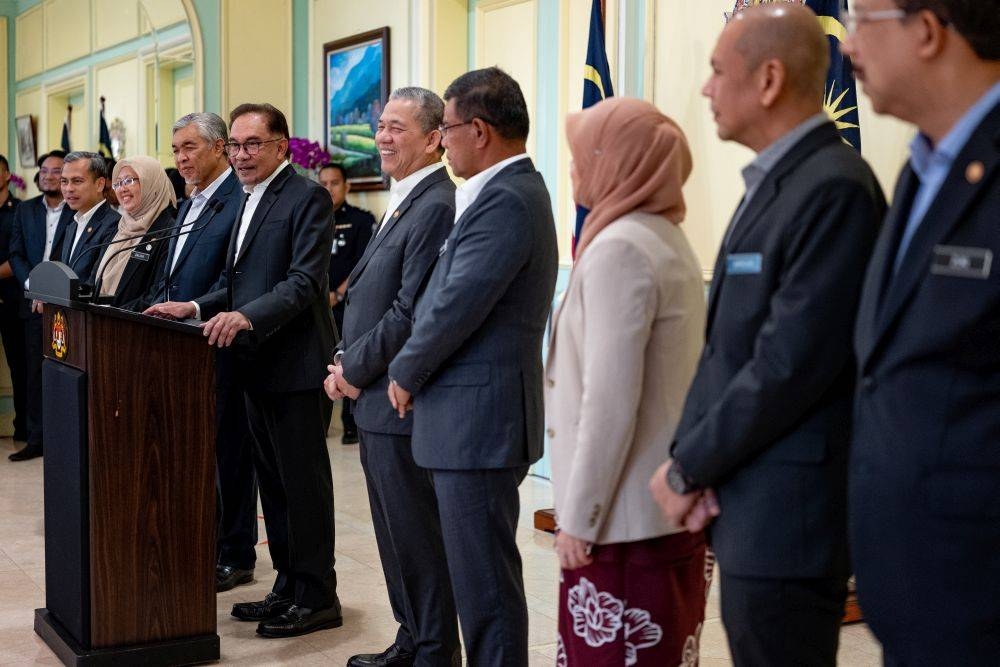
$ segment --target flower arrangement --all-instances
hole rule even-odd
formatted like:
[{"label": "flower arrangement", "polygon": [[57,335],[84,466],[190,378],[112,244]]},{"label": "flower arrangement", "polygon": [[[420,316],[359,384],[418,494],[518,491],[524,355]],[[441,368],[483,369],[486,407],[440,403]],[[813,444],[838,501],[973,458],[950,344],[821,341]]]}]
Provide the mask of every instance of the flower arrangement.
[{"label": "flower arrangement", "polygon": [[14,173],[10,174],[9,186],[11,189],[21,193],[25,192],[26,188],[26,182],[18,175]]},{"label": "flower arrangement", "polygon": [[299,137],[291,137],[289,141],[289,157],[290,161],[297,172],[314,180],[318,179],[318,171],[320,167],[331,160],[329,153],[322,148],[318,142]]}]

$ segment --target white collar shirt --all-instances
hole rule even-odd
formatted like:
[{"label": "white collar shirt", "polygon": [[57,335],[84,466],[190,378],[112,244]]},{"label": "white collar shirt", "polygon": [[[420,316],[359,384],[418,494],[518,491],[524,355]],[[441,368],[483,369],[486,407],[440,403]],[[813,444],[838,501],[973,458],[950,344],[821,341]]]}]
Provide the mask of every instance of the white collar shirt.
[{"label": "white collar shirt", "polygon": [[456,189],[455,198],[456,205],[455,216],[455,223],[459,220],[464,212],[474,203],[483,189],[492,178],[506,167],[518,161],[529,158],[528,153],[522,153],[501,161],[471,177]]},{"label": "white collar shirt", "polygon": [[384,228],[386,223],[412,191],[422,180],[439,169],[444,168],[444,164],[439,161],[418,170],[398,181],[393,180],[390,190],[389,198],[385,212],[377,230],[376,235]]},{"label": "white collar shirt", "polygon": [[263,181],[253,186],[244,186],[243,191],[249,195],[246,202],[240,222],[240,226],[238,231],[236,247],[236,257],[238,258],[242,250],[242,246],[250,223],[264,193],[272,181],[286,168],[290,168],[289,162],[285,160]]},{"label": "white collar shirt", "polygon": [[105,200],[102,199],[94,206],[86,212],[82,213],[78,211],[74,216],[74,220],[76,224],[76,229],[74,239],[70,250],[69,257],[72,258],[81,237],[86,227],[97,211],[101,206],[105,204]]},{"label": "white collar shirt", "polygon": [[46,261],[50,258],[56,230],[66,201],[62,200],[54,209],[45,204],[46,210],[46,237],[42,261]]},{"label": "white collar shirt", "polygon": [[191,196],[191,203],[181,224],[174,233],[181,233],[177,236],[173,254],[170,260],[170,273],[172,273],[180,256],[185,243],[189,236],[188,232],[201,215],[207,203],[214,193],[232,172],[233,168],[229,167],[218,177],[203,190],[195,190]]}]

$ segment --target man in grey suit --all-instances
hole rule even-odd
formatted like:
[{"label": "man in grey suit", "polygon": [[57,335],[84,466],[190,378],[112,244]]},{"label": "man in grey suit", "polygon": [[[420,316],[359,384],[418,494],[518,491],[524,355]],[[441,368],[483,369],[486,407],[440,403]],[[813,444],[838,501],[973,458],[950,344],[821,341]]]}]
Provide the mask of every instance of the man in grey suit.
[{"label": "man in grey suit", "polygon": [[469,661],[473,665],[527,665],[527,615],[519,554],[515,540],[519,508],[518,488],[530,465],[542,455],[543,428],[541,344],[554,289],[557,267],[557,245],[549,192],[525,151],[530,121],[518,82],[496,67],[462,74],[445,91],[443,139],[454,174],[468,179],[456,192],[456,224],[444,244],[416,310],[412,335],[389,366],[390,400],[402,416],[413,403],[413,453],[416,464],[430,470],[438,503],[449,570]]},{"label": "man in grey suit", "polygon": [[437,258],[439,248],[453,228],[455,187],[442,163],[441,125],[444,103],[434,92],[421,88],[403,88],[393,92],[379,120],[375,140],[381,156],[382,171],[393,178],[388,206],[374,237],[347,279],[343,336],[325,385],[332,400],[345,396],[354,400],[353,410],[360,437],[360,458],[365,472],[376,538],[393,613],[399,627],[394,644],[380,654],[360,654],[349,659],[348,666],[420,664],[449,666],[460,657],[457,620],[444,551],[436,496],[429,473],[415,464],[411,446],[412,416],[400,420],[386,398],[388,366],[411,333],[413,305],[420,285]]}]

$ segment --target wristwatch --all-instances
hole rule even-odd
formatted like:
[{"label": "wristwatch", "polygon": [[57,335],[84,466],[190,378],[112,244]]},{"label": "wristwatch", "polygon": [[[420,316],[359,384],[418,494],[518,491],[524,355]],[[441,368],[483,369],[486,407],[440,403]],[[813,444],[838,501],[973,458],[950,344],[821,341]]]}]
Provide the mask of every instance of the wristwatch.
[{"label": "wristwatch", "polygon": [[677,494],[684,495],[694,492],[700,488],[696,482],[685,474],[681,466],[678,461],[674,459],[666,474],[667,482],[668,486]]}]

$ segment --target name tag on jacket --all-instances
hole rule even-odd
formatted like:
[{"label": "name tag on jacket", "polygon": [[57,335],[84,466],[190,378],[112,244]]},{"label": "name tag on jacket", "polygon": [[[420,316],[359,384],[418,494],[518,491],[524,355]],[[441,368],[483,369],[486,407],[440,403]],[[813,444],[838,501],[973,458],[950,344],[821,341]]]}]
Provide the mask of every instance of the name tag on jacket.
[{"label": "name tag on jacket", "polygon": [[728,254],[726,258],[726,269],[727,275],[749,275],[762,273],[762,257],[761,253],[736,253],[734,254]]},{"label": "name tag on jacket", "polygon": [[151,254],[147,253],[136,250],[131,253],[131,257],[140,261],[149,261]]},{"label": "name tag on jacket", "polygon": [[990,275],[993,255],[991,250],[987,248],[980,248],[939,245],[934,247],[931,265],[931,273],[941,275],[956,277],[978,279],[987,279]]}]

